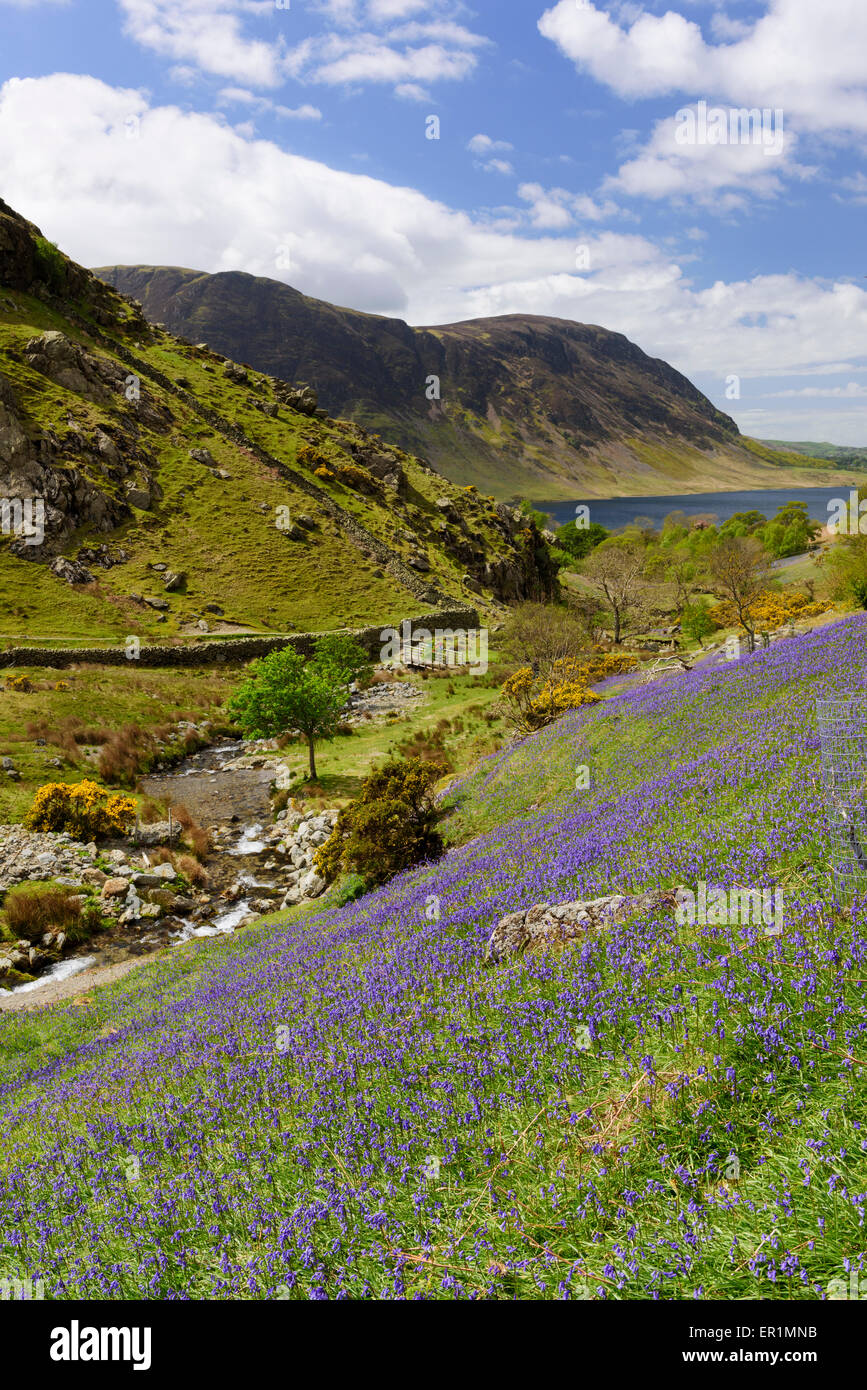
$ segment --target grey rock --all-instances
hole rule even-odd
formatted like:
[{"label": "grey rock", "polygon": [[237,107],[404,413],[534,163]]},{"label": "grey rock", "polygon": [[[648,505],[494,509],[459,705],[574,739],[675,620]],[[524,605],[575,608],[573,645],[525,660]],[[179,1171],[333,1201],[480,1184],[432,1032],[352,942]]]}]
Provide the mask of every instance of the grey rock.
[{"label": "grey rock", "polygon": [[673,913],[677,905],[680,888],[630,895],[614,894],[592,900],[567,902],[557,905],[542,903],[504,916],[495,926],[488,941],[485,959],[496,963],[508,956],[560,948],[590,932],[644,914],[663,910]]}]

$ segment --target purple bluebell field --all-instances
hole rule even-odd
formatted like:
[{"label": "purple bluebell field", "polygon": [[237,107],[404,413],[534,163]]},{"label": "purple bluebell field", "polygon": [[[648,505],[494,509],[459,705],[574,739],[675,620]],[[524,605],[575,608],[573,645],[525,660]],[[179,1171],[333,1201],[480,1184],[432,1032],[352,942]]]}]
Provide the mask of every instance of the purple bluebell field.
[{"label": "purple bluebell field", "polygon": [[[489,758],[452,789],[448,855],[345,907],[186,947],[75,1007],[51,1009],[49,1021],[2,1016],[2,1184],[0,1188],[0,1274],[44,1280],[47,1298],[188,1299],[826,1299],[830,1283],[864,1269],[867,1190],[867,943],[864,902],[835,899],[818,755],[815,699],[866,688],[867,618],[860,614],[717,669],[696,670],[610,697]],[[485,963],[485,943],[498,917],[524,906],[698,883],[783,890],[784,927],[776,936],[753,924],[682,924],[663,910],[589,935],[565,951]],[[591,767],[591,789],[575,791],[577,764]]]}]

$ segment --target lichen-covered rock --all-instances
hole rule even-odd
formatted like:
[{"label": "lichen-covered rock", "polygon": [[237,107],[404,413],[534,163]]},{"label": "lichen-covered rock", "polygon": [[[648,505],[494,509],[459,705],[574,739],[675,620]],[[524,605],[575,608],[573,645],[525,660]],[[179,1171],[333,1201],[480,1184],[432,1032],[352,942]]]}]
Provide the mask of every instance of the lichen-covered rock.
[{"label": "lichen-covered rock", "polygon": [[496,962],[508,956],[560,948],[594,930],[662,909],[675,912],[682,888],[652,891],[637,895],[613,894],[593,900],[567,902],[556,905],[543,903],[503,916],[494,928],[487,944],[485,960]]}]

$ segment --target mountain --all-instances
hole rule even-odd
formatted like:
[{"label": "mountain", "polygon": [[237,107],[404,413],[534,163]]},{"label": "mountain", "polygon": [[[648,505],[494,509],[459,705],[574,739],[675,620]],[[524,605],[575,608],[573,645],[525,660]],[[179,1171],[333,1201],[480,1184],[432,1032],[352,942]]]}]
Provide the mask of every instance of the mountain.
[{"label": "mountain", "polygon": [[[472,483],[502,499],[519,495],[549,499],[794,485],[820,481],[798,473],[809,465],[799,454],[770,448],[740,435],[737,426],[682,375],[660,359],[651,358],[621,334],[596,326],[536,315],[506,315],[441,326],[412,328],[405,321],[363,313],[310,298],[284,283],[239,272],[208,274],[184,268],[116,265],[95,270],[104,281],[140,302],[145,317],[195,341],[202,340],[263,372],[312,383],[329,412],[354,420],[404,449],[420,455],[456,484]],[[427,399],[434,391],[437,378],[441,399]]]},{"label": "mountain", "polygon": [[150,327],[135,304],[67,257],[10,207],[0,201],[0,611],[0,633],[18,638],[83,636],[116,640],[138,633],[170,637],[203,630],[279,632],[384,623],[471,599],[484,613],[503,600],[550,595],[556,583],[546,544],[533,522],[512,508],[449,484],[420,461],[348,421],[331,419],[317,405],[316,394]]}]

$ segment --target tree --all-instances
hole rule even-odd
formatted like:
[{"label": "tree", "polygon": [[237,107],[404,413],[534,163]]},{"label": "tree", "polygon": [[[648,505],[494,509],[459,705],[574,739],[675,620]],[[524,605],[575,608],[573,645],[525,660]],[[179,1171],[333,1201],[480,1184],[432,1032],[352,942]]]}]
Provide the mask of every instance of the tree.
[{"label": "tree", "polygon": [[594,549],[585,562],[582,572],[603,596],[612,614],[615,646],[620,644],[625,620],[631,610],[641,607],[644,596],[644,579],[646,559],[645,544],[639,536],[628,535],[609,538]]},{"label": "tree", "polygon": [[229,701],[228,711],[247,737],[272,737],[294,728],[307,738],[310,778],[316,779],[315,745],[316,739],[331,739],[334,735],[349,693],[349,684],[370,664],[365,654],[352,640],[341,636],[319,638],[312,659],[307,659],[290,645],[252,663],[249,677]]},{"label": "tree", "polygon": [[685,603],[681,615],[681,626],[683,631],[691,640],[701,644],[714,631],[714,625],[710,615],[709,606],[706,600],[700,599],[693,603]]},{"label": "tree", "polygon": [[783,505],[772,520],[756,532],[769,552],[779,558],[804,552],[812,546],[821,528],[820,523],[810,519],[806,502],[790,501]]},{"label": "tree", "polygon": [[547,604],[527,601],[516,605],[510,610],[500,641],[501,649],[507,657],[521,665],[529,664],[535,674],[546,674],[556,662],[566,659],[577,659],[593,649],[592,626],[593,622],[592,605],[584,611],[578,604]]},{"label": "tree", "polygon": [[649,550],[646,571],[648,577],[661,580],[669,584],[674,592],[674,605],[678,614],[682,613],[684,607],[688,604],[697,585],[700,567],[689,546],[683,540],[678,543],[658,544]]},{"label": "tree", "polygon": [[318,639],[315,648],[315,660],[319,666],[331,668],[347,684],[369,680],[373,670],[373,665],[367,654],[348,633],[331,633]]},{"label": "tree", "polygon": [[708,556],[708,570],[714,584],[734,606],[740,623],[747,636],[749,651],[755,649],[755,622],[750,613],[750,605],[762,592],[770,574],[770,568],[767,553],[758,538],[727,535],[720,538]]},{"label": "tree", "polygon": [[749,511],[736,513],[723,522],[720,528],[720,535],[727,535],[746,536],[753,534],[760,528],[767,524],[767,517],[755,509]]},{"label": "tree", "polygon": [[564,551],[574,560],[581,560],[587,555],[610,534],[606,528],[595,522],[580,528],[573,519],[556,529],[557,544],[560,550]]}]

